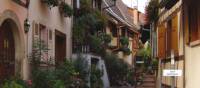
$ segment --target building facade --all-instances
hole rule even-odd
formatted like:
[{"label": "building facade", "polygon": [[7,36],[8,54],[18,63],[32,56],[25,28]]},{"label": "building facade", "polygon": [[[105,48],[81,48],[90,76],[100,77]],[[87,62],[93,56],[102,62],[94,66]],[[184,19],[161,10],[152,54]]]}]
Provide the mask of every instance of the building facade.
[{"label": "building facade", "polygon": [[[108,25],[106,28],[105,32],[113,37],[112,38],[110,45],[112,47],[107,50],[109,51],[116,54],[117,55],[126,62],[130,65],[133,65],[134,63],[134,59],[137,51],[139,47],[138,42],[139,44],[139,38],[140,34],[138,30],[139,30],[140,27],[136,24],[134,22],[133,15],[135,15],[135,13],[131,13],[129,10],[129,7],[126,6],[122,1],[123,0],[117,0],[115,6],[112,6],[112,0],[103,0],[103,8],[108,7],[110,8],[103,9],[106,14],[108,15],[109,19]],[[123,50],[123,46],[120,42],[120,41],[125,38],[127,38],[129,42],[130,43],[126,46],[126,50],[130,50],[130,53]],[[109,7],[110,5],[111,7]],[[128,53],[130,54],[127,54]]]},{"label": "building facade", "polygon": [[[157,87],[160,88],[162,85],[162,87],[167,88],[173,86],[174,86],[177,88],[184,88],[184,75],[183,75],[179,77],[174,77],[174,78],[167,76],[163,76],[163,70],[172,69],[178,69],[183,71],[184,73],[184,62],[183,43],[183,30],[182,26],[183,26],[182,20],[183,22],[182,15],[182,0],[172,0],[174,1],[166,0],[159,0],[159,6],[160,4],[159,13],[159,18],[157,23],[156,30],[152,30],[151,34],[152,36],[152,42],[154,46],[153,53],[154,51],[153,55],[155,58],[159,58],[160,61],[159,66],[159,70],[158,83],[161,84]],[[171,56],[174,55],[174,58]],[[173,62],[174,60],[174,64]]]},{"label": "building facade", "polygon": [[199,7],[200,1],[190,0],[183,0],[183,18],[184,40],[184,47],[185,65],[185,88],[198,88],[200,87],[199,80],[200,76],[197,74],[200,74],[199,67],[200,60],[199,59],[199,49],[200,51],[199,43],[199,39],[200,31],[199,33],[200,27],[200,5]]},{"label": "building facade", "polygon": [[[28,11],[28,18],[31,25],[30,30],[28,33],[28,42],[33,42],[28,44],[28,51],[30,55],[32,51],[33,50],[32,47],[35,41],[36,43],[38,39],[42,41],[48,48],[49,50],[47,55],[45,55],[46,59],[44,57],[44,61],[46,61],[48,58],[52,58],[54,64],[58,64],[60,62],[64,61],[65,58],[68,58],[68,60],[71,56],[71,44],[72,40],[71,39],[72,35],[71,33],[72,25],[72,21],[71,17],[64,16],[64,14],[60,11],[61,5],[51,6],[43,2],[41,1],[43,0],[30,0],[30,3]],[[57,3],[65,3],[69,5],[70,6],[72,6],[72,1],[70,0],[59,0],[61,1]]]},{"label": "building facade", "polygon": [[25,0],[23,1],[23,5],[21,4],[19,4],[11,0],[1,0],[0,7],[0,49],[0,54],[1,64],[0,68],[1,74],[0,76],[1,80],[6,78],[12,76],[20,74],[22,78],[26,78],[29,77],[25,74],[27,74],[27,69],[29,68],[26,68],[28,64],[27,55],[27,44],[26,37],[27,35],[24,30],[24,22],[27,17],[27,11],[28,13],[27,6],[28,2]]},{"label": "building facade", "polygon": [[[44,55],[46,59],[51,58],[56,58],[53,61],[54,65],[61,60],[57,58],[69,58],[71,54],[71,18],[67,17],[65,17],[60,13],[59,8],[58,6],[50,8],[41,0],[1,0],[0,3],[0,61],[0,79],[2,80],[9,77],[16,76],[20,77],[25,80],[29,79],[30,69],[30,63],[29,56],[31,55],[33,48],[32,46],[36,39],[42,40],[44,43],[49,49],[48,54]],[[71,0],[65,0],[65,2],[69,4],[68,5],[72,4]]]}]

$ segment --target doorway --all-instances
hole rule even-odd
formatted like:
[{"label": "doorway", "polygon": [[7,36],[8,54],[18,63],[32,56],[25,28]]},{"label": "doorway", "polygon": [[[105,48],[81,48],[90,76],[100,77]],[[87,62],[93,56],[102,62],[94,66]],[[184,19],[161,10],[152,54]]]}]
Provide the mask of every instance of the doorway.
[{"label": "doorway", "polygon": [[56,66],[57,66],[65,61],[66,57],[66,35],[58,31],[55,31],[55,62]]},{"label": "doorway", "polygon": [[12,25],[10,21],[11,20],[6,20],[0,27],[0,82],[5,79],[6,79],[15,75],[15,44],[13,32]]}]

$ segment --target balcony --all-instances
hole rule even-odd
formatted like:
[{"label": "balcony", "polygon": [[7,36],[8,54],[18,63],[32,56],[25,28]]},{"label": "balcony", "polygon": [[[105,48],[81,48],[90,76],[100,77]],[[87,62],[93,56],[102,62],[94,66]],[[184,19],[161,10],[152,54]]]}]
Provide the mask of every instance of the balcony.
[{"label": "balcony", "polygon": [[161,0],[160,3],[160,8],[164,8],[163,7],[167,9],[171,9],[179,0]]}]

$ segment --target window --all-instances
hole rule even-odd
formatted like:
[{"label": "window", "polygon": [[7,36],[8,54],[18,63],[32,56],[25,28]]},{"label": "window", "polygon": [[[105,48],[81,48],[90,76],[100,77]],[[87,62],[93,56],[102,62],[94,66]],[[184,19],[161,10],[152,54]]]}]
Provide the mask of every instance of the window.
[{"label": "window", "polygon": [[39,32],[39,39],[43,42],[44,42],[45,45],[49,44],[48,43],[48,30],[47,32],[46,26],[45,26],[41,24],[40,23]]},{"label": "window", "polygon": [[178,24],[179,26],[178,21],[178,15],[175,16],[167,22],[167,48],[166,46],[167,50],[167,56],[170,56],[171,55],[171,51],[173,50],[176,56],[177,54],[178,56],[178,44],[179,38],[178,33],[179,35],[178,28]]},{"label": "window", "polygon": [[199,27],[200,23],[200,6],[196,5],[198,4],[192,3],[189,7],[188,9],[189,17],[188,16],[189,22],[189,41],[192,42],[199,40],[200,36],[199,37],[200,29],[200,25]]},{"label": "window", "polygon": [[129,30],[128,33],[128,37],[133,38],[134,38],[134,32],[133,32]]},{"label": "window", "polygon": [[38,30],[39,27],[38,26],[40,25],[36,24],[35,25],[35,35],[39,35],[39,28]]},{"label": "window", "polygon": [[118,30],[114,24],[112,24],[110,25],[110,29],[112,33],[113,38],[114,37],[117,37],[118,33],[117,30],[118,32]]},{"label": "window", "polygon": [[173,41],[171,41],[172,39],[172,20],[169,20],[167,23],[167,38],[166,36],[167,40],[167,47],[166,45],[167,51],[167,56],[170,56],[171,54],[171,50],[172,46],[171,48],[172,44]]},{"label": "window", "polygon": [[49,30],[49,40],[52,40],[52,30]]},{"label": "window", "polygon": [[81,4],[81,0],[73,0],[73,7],[76,11],[77,10],[80,8]]},{"label": "window", "polygon": [[126,34],[126,29],[124,28],[122,28],[121,32],[122,30],[122,36],[124,37]]}]

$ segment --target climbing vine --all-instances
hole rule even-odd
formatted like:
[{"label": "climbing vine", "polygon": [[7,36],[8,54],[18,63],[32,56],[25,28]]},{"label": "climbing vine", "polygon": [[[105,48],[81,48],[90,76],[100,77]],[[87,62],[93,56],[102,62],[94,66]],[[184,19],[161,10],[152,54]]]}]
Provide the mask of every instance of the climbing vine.
[{"label": "climbing vine", "polygon": [[[78,8],[76,12],[75,10],[74,17],[75,15],[73,30],[73,40],[77,43],[82,44],[89,41],[88,39],[93,39],[94,39],[94,35],[95,36],[98,36],[98,33],[104,29],[107,24],[107,17],[97,9],[93,8],[92,9],[91,0],[81,0],[80,3],[81,4],[79,10]],[[97,39],[95,39],[95,40],[99,40]],[[91,41],[93,40],[89,40]]]}]

